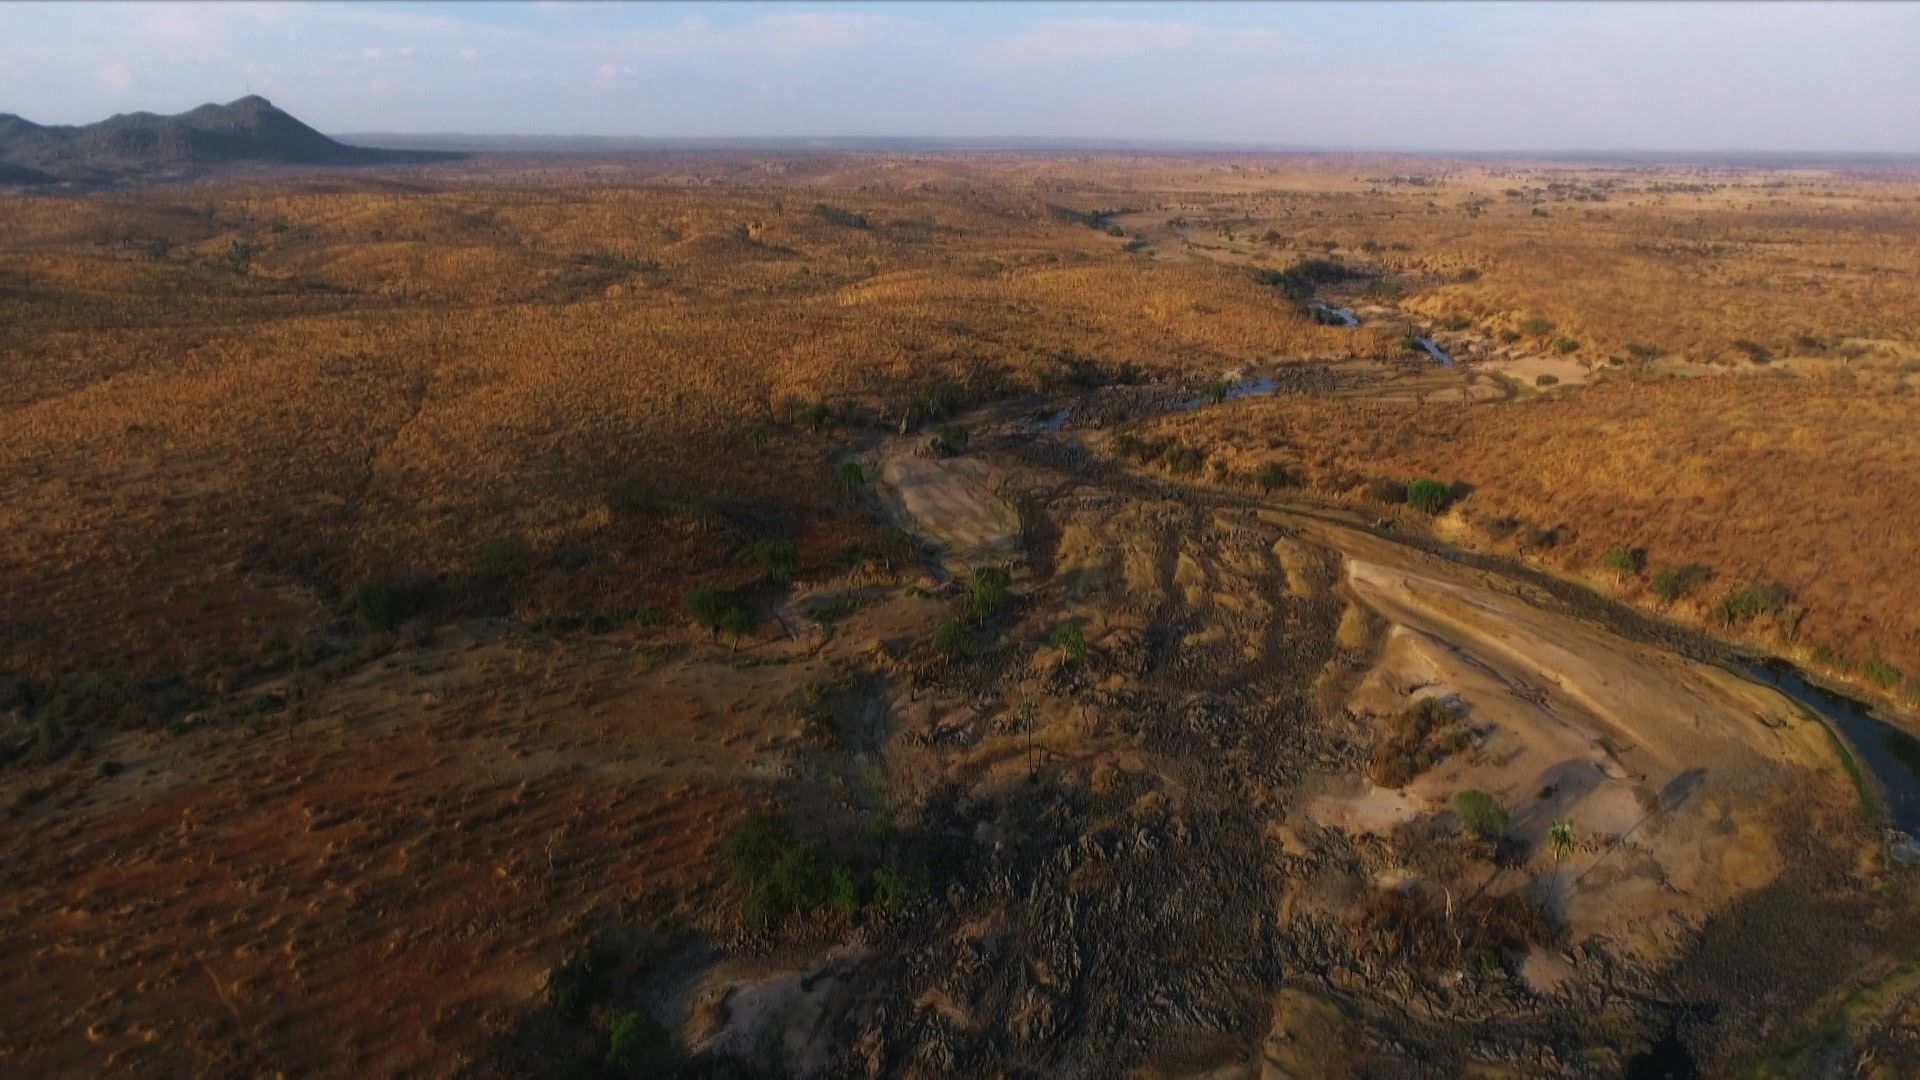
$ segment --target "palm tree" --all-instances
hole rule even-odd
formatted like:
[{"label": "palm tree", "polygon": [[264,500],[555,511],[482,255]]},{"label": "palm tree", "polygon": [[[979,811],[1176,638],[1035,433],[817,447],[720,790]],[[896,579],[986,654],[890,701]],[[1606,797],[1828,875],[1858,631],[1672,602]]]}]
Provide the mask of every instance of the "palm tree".
[{"label": "palm tree", "polygon": [[1547,845],[1554,857],[1556,865],[1574,849],[1577,838],[1575,829],[1571,822],[1563,819],[1552,824],[1546,834]]}]

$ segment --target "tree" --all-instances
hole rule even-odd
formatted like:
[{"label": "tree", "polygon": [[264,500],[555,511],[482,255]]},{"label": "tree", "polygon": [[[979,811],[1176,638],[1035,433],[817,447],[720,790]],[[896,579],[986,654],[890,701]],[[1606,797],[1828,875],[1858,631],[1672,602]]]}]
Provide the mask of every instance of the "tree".
[{"label": "tree", "polygon": [[1083,631],[1078,624],[1066,623],[1056,628],[1049,637],[1050,646],[1064,650],[1069,659],[1076,660],[1082,659],[1089,653],[1088,645]]},{"label": "tree", "polygon": [[1563,819],[1552,824],[1547,831],[1546,836],[1547,845],[1554,858],[1556,865],[1567,855],[1573,851],[1577,841],[1576,829],[1569,820]]},{"label": "tree", "polygon": [[1554,333],[1555,324],[1550,320],[1540,316],[1530,316],[1521,322],[1520,328],[1523,333],[1538,339],[1545,339]]}]

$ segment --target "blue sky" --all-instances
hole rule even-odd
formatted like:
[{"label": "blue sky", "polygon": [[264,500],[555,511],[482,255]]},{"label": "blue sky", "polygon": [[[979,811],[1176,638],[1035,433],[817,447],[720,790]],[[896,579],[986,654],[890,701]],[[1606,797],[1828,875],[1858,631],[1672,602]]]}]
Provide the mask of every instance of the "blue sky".
[{"label": "blue sky", "polygon": [[170,112],[255,91],[324,130],[682,136],[887,135],[1169,138],[1361,148],[1460,149],[1747,149],[1920,151],[1920,4],[828,3],[434,3],[102,4],[0,3],[0,109],[43,122],[83,122],[134,109]]}]

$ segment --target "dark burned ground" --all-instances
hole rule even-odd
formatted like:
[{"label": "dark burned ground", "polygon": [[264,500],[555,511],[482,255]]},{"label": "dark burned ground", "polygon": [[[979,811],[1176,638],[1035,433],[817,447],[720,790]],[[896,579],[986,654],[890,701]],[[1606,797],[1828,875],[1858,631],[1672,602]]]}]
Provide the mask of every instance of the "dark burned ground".
[{"label": "dark burned ground", "polygon": [[[1536,994],[1518,976],[1526,935],[1435,944],[1432,921],[1364,919],[1377,876],[1451,842],[1434,834],[1357,835],[1307,826],[1285,841],[1274,830],[1298,810],[1304,784],[1362,770],[1368,735],[1338,705],[1369,653],[1336,643],[1346,602],[1336,587],[1296,596],[1273,550],[1287,530],[1224,498],[1126,478],[1062,438],[981,439],[975,451],[1012,465],[1006,497],[1020,509],[1027,558],[1015,608],[994,620],[976,657],[949,663],[914,653],[839,706],[841,728],[891,715],[885,752],[919,796],[893,803],[902,830],[894,843],[925,876],[926,895],[894,912],[870,912],[828,927],[795,921],[719,943],[678,936],[668,915],[638,948],[617,932],[601,939],[601,993],[677,1024],[701,967],[721,958],[764,957],[769,972],[798,971],[816,1014],[707,1044],[707,1052],[665,1051],[651,1066],[690,1075],[1117,1075],[1144,1068],[1150,1074],[1453,1076],[1477,1068],[1527,1075],[1655,1075],[1692,1068],[1691,1048],[1718,1062],[1757,1052],[1810,1003],[1820,980],[1765,980],[1776,947],[1850,880],[1841,854],[1807,845],[1798,871],[1707,929],[1696,955],[1673,971],[1653,972],[1612,955],[1605,940],[1536,939],[1576,974],[1559,994]],[[550,1007],[498,1046],[487,1072],[599,1070],[606,1043],[579,1011],[571,1021]],[[848,830],[845,808],[820,813],[821,777],[801,774],[776,785],[772,800],[819,828]],[[1049,630],[1069,615],[1086,619],[1094,653],[1080,664],[1035,662]],[[1826,923],[1821,976],[1870,955],[1853,917]],[[1010,716],[1028,698],[1047,702],[1038,766],[1030,780]],[[1321,551],[1327,581],[1338,580],[1336,555]],[[961,721],[934,721],[944,705],[961,709]],[[1877,905],[1860,899],[1838,910],[1858,914]],[[702,1030],[728,1024],[724,1003]]]}]

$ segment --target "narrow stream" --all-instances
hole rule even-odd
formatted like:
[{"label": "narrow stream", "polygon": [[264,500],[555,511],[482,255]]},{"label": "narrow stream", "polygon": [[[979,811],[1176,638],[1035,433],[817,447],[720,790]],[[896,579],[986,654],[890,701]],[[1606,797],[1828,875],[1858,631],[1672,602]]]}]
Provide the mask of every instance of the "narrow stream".
[{"label": "narrow stream", "polygon": [[1320,301],[1314,301],[1309,308],[1316,321],[1324,325],[1336,325],[1350,328],[1359,326],[1360,321],[1355,313],[1348,308],[1332,306]]},{"label": "narrow stream", "polygon": [[1277,383],[1272,377],[1263,377],[1234,383],[1227,388],[1223,396],[1201,396],[1181,402],[1173,407],[1177,410],[1185,411],[1250,396],[1262,396],[1274,393],[1277,389]]},{"label": "narrow stream", "polygon": [[1420,337],[1415,339],[1416,343],[1423,349],[1437,362],[1444,366],[1453,367],[1456,361],[1429,338]]},{"label": "narrow stream", "polygon": [[1878,781],[1891,825],[1910,840],[1920,836],[1920,739],[1875,717],[1869,705],[1813,684],[1791,665],[1778,661],[1749,664],[1746,669],[1747,675],[1772,687],[1826,721],[1843,738],[1865,769]]}]

